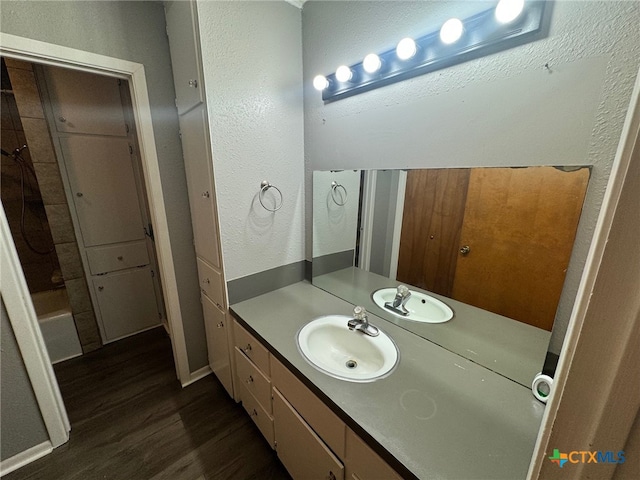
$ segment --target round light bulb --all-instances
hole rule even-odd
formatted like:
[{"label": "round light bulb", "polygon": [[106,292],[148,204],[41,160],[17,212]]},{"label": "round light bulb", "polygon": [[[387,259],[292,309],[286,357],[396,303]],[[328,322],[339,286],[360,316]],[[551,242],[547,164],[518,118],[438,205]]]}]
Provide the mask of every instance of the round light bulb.
[{"label": "round light bulb", "polygon": [[336,79],[341,82],[345,82],[349,81],[352,77],[352,72],[350,68],[344,65],[338,67],[335,73]]},{"label": "round light bulb", "polygon": [[522,12],[524,8],[524,0],[500,0],[496,8],[495,13],[495,17],[497,21],[504,24],[509,23],[516,19]]},{"label": "round light bulb", "polygon": [[328,87],[329,83],[327,79],[322,75],[318,75],[314,77],[313,84],[313,85],[316,90],[321,91]]},{"label": "round light bulb", "polygon": [[396,48],[396,53],[398,57],[402,60],[406,60],[412,58],[416,54],[417,48],[415,41],[408,37],[401,40],[398,44]]},{"label": "round light bulb", "polygon": [[381,62],[380,57],[376,54],[373,53],[366,55],[363,61],[363,66],[364,70],[368,73],[374,73],[381,68]]},{"label": "round light bulb", "polygon": [[454,43],[459,40],[462,35],[463,31],[463,22],[456,18],[451,18],[445,22],[441,28],[440,33],[440,38],[442,42],[446,44],[450,44]]}]

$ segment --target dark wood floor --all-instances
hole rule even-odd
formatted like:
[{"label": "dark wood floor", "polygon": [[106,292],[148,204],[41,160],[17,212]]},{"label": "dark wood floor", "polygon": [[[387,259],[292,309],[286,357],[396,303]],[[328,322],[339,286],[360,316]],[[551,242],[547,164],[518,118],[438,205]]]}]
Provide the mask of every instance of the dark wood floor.
[{"label": "dark wood floor", "polygon": [[163,329],[159,328],[110,344],[99,350],[56,366],[55,370],[72,426],[69,442],[49,455],[6,476],[2,480],[35,479],[93,480],[98,479],[186,479],[290,479],[286,471],[241,406],[233,401],[212,375],[182,389],[176,378],[170,343]]}]

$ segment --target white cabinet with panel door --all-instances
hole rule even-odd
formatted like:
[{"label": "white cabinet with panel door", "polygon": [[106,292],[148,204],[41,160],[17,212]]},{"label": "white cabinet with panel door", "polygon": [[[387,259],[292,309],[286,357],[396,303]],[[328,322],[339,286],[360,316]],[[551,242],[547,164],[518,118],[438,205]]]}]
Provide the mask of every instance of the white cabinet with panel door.
[{"label": "white cabinet with panel door", "polygon": [[71,193],[80,224],[80,228],[85,247],[144,239],[144,226],[132,167],[131,146],[127,138],[119,138],[96,136],[71,136],[59,138],[71,189]]},{"label": "white cabinet with panel door", "polygon": [[209,364],[213,372],[218,378],[226,390],[232,395],[233,389],[232,374],[229,359],[229,350],[227,340],[228,331],[231,327],[224,314],[206,295],[202,295],[201,300],[203,309],[207,342]]},{"label": "white cabinet with panel door", "polygon": [[195,109],[184,115],[180,116],[180,127],[189,194],[189,200],[192,217],[194,237],[194,243],[197,255],[216,268],[221,268],[220,252],[218,238],[218,222],[216,212],[215,193],[211,158],[209,152],[206,114],[206,110],[203,106]]},{"label": "white cabinet with panel door", "polygon": [[106,338],[112,341],[158,325],[160,321],[153,286],[153,272],[149,266],[93,277],[93,283],[96,293],[98,308],[101,315]]},{"label": "white cabinet with panel door", "polygon": [[134,126],[127,123],[133,116],[126,92],[126,83],[116,78],[55,67],[43,67],[44,109],[51,129],[80,254],[93,306],[103,343],[111,342],[161,324],[164,310],[162,302],[153,243],[144,234],[149,225],[144,184],[137,161],[137,140]]},{"label": "white cabinet with panel door", "polygon": [[[179,116],[180,132],[188,191],[194,241],[206,332],[207,338],[209,365],[232,397],[236,398],[233,374],[227,375],[234,370],[232,350],[231,328],[225,328],[224,318],[228,315],[227,303],[216,200],[213,163],[210,141],[206,101],[202,76],[197,17],[197,3],[192,0],[164,2],[176,96],[176,104]],[[221,320],[212,322],[213,317]]]},{"label": "white cabinet with panel door", "polygon": [[167,28],[176,94],[176,106],[180,116],[195,106],[204,101],[204,95],[202,81],[199,46],[199,41],[196,28],[192,27],[196,25],[197,14],[195,1],[164,1]]}]

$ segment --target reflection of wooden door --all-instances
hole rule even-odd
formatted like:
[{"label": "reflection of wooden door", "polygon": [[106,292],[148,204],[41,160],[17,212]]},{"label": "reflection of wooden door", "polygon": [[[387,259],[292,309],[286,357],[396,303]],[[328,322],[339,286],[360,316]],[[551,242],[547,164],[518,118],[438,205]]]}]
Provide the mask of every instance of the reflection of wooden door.
[{"label": "reflection of wooden door", "polygon": [[573,172],[566,172],[550,167],[531,168],[491,168],[473,169],[470,178],[461,237],[458,247],[469,245],[469,254],[458,256],[452,298],[551,331],[571,253],[590,171],[586,167]]},{"label": "reflection of wooden door", "polygon": [[424,169],[422,170],[410,170],[407,174],[407,178],[397,275],[396,280],[442,295],[451,296],[459,246],[470,169]]}]

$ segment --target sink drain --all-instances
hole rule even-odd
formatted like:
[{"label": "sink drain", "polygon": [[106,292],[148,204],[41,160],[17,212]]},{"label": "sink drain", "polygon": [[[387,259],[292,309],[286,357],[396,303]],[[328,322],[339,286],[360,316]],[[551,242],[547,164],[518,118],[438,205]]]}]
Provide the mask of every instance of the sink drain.
[{"label": "sink drain", "polygon": [[347,368],[352,369],[356,368],[357,367],[357,363],[356,361],[351,359],[352,360],[348,360],[345,364]]}]

